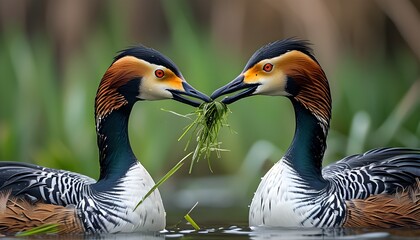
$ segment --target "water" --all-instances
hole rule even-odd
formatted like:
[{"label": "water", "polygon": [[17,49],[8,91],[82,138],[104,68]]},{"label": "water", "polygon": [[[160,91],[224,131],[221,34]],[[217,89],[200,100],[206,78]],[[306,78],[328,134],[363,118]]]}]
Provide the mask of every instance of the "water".
[{"label": "water", "polygon": [[306,229],[298,228],[254,228],[252,229],[247,226],[228,226],[224,227],[210,227],[198,231],[173,229],[175,230],[167,230],[163,235],[163,239],[201,239],[205,240],[222,239],[249,239],[258,240],[262,239],[267,240],[273,239],[274,240],[283,240],[300,239],[304,240],[309,239],[388,239],[420,239],[420,229],[392,229],[373,230],[363,229],[345,229],[341,228],[329,229],[310,228]]},{"label": "water", "polygon": [[[54,239],[65,240],[76,239],[99,240],[133,240],[137,239],[148,240],[158,240],[165,239],[169,240],[186,239],[195,239],[210,240],[233,239],[242,240],[249,239],[258,240],[262,239],[267,240],[280,240],[285,239],[289,240],[298,239],[304,240],[309,239],[339,239],[348,240],[355,239],[359,240],[366,239],[420,239],[420,229],[377,229],[373,230],[363,229],[345,229],[341,228],[331,229],[322,229],[312,228],[308,229],[288,228],[259,228],[251,229],[245,225],[237,226],[208,226],[196,231],[189,225],[183,225],[183,226],[163,231],[159,233],[149,234],[140,233],[122,234],[112,234],[87,236],[83,235],[47,235],[27,237],[24,239]],[[6,237],[0,239],[18,239],[11,237]]]}]

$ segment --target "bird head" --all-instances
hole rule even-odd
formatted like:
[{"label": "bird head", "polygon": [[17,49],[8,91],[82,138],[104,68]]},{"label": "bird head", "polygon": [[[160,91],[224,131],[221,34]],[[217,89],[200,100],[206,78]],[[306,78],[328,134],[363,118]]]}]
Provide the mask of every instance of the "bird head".
[{"label": "bird head", "polygon": [[294,39],[284,39],[286,40],[277,41],[264,46],[255,52],[249,60],[244,69],[233,81],[213,92],[210,98],[215,99],[220,96],[231,93],[237,93],[222,99],[223,103],[229,104],[243,98],[255,95],[285,96],[302,105],[319,118],[329,121],[331,113],[331,99],[329,85],[324,72],[315,58],[312,54],[307,42]]},{"label": "bird head", "polygon": [[121,51],[115,58],[113,62],[104,75],[101,81],[97,92],[95,104],[96,114],[97,117],[103,117],[115,110],[127,105],[131,105],[140,100],[154,100],[171,99],[196,107],[201,104],[191,98],[194,98],[209,102],[211,99],[188,84],[174,63],[168,58],[156,50],[142,46],[137,46]]}]

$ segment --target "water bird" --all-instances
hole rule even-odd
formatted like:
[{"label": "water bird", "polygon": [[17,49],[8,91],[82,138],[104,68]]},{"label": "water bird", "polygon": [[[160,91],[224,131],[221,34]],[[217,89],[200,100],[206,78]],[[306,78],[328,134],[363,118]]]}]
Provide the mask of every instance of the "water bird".
[{"label": "water bird", "polygon": [[255,95],[284,96],[290,100],[294,108],[296,125],[293,139],[286,153],[263,177],[251,202],[249,213],[249,226],[316,227],[395,227],[420,226],[420,150],[405,148],[380,148],[346,157],[322,169],[322,162],[326,146],[326,139],[330,125],[332,102],[328,80],[307,41],[292,38],[276,41],[263,46],[253,54],[237,78],[217,90],[211,96],[212,100],[222,95],[233,93],[222,100],[223,103],[230,104],[240,99]]},{"label": "water bird", "polygon": [[95,99],[95,117],[97,141],[99,152],[100,175],[98,180],[73,172],[48,168],[27,163],[13,162],[0,162],[0,233],[9,233],[22,231],[49,224],[57,224],[59,233],[112,233],[123,232],[156,231],[164,229],[166,224],[165,211],[159,191],[155,190],[136,210],[135,207],[142,198],[155,184],[152,178],[133,153],[128,136],[128,127],[129,117],[134,104],[141,101],[171,99],[196,107],[201,104],[193,98],[208,102],[211,99],[188,84],[173,61],[154,49],[139,45],[120,51],[101,79]]}]

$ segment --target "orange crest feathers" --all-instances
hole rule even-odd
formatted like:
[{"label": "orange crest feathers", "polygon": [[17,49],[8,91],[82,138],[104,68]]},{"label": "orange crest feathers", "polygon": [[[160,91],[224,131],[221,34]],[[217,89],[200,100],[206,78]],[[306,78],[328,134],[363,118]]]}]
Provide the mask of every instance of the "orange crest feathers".
[{"label": "orange crest feathers", "polygon": [[330,121],[331,115],[331,105],[332,103],[329,85],[328,81],[324,72],[318,63],[302,52],[296,51],[291,51],[283,55],[282,59],[283,63],[281,64],[285,74],[293,79],[298,87],[298,91],[294,96],[295,99],[308,109],[321,121],[326,124]]},{"label": "orange crest feathers", "polygon": [[124,95],[118,92],[118,88],[124,85],[129,81],[136,78],[140,78],[143,76],[143,72],[141,72],[142,67],[138,66],[141,64],[140,60],[134,57],[130,56],[126,56],[118,60],[111,65],[106,72],[103,77],[100,83],[95,100],[95,114],[97,120],[105,117],[114,110],[118,109],[127,104],[128,102]]}]

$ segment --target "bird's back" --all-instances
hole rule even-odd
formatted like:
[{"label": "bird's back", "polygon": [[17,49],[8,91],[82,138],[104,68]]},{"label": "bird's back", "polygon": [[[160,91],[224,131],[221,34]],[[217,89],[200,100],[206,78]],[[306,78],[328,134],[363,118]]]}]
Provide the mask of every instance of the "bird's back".
[{"label": "bird's back", "polygon": [[349,156],[335,163],[328,166],[323,169],[323,177],[330,182],[329,195],[334,194],[345,201],[346,217],[342,226],[351,227],[382,227],[420,226],[420,150],[416,149],[400,148],[381,148],[369,151],[363,154]]},{"label": "bird's back", "polygon": [[28,200],[33,202],[42,201],[43,203],[59,205],[65,206],[69,204],[77,204],[88,186],[96,182],[95,180],[83,175],[67,171],[48,168],[26,163],[12,162],[0,162],[0,191],[5,192],[10,192],[11,196],[16,197],[24,197]]},{"label": "bird's back", "polygon": [[397,191],[403,189],[416,183],[416,179],[420,178],[420,150],[416,149],[400,148],[381,148],[372,150],[362,154],[349,156],[339,161],[324,168],[322,172],[325,179],[331,181],[336,188],[339,188],[343,199],[347,200],[352,199],[361,199],[366,198],[373,194],[383,194],[381,193],[393,194]]}]

